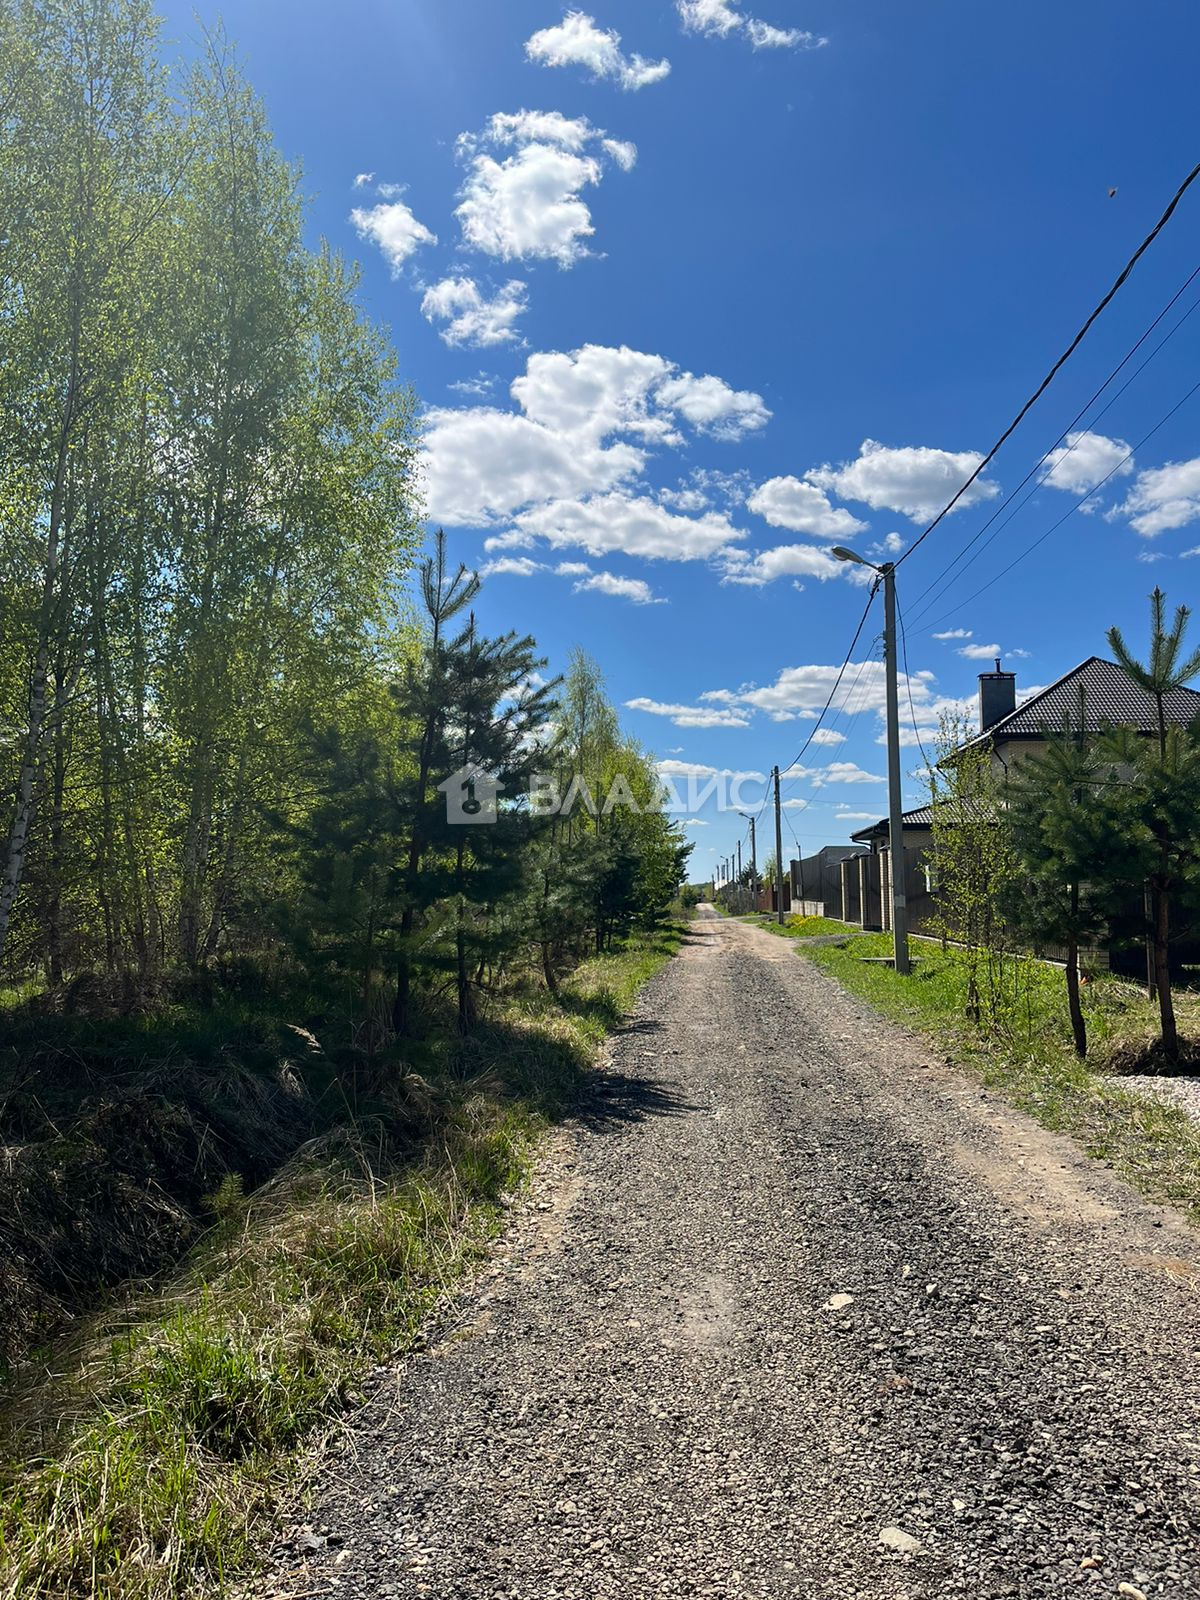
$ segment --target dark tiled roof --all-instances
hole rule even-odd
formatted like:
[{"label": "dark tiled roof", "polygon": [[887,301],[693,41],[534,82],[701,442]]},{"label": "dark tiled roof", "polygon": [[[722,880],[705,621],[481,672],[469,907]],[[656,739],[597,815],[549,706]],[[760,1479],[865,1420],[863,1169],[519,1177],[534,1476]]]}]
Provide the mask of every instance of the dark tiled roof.
[{"label": "dark tiled roof", "polygon": [[[1129,724],[1146,733],[1157,731],[1157,714],[1153,697],[1135,685],[1116,663],[1093,656],[968,742],[968,746],[984,738],[993,739],[1041,737],[1047,729],[1058,732],[1066,718],[1069,726],[1076,729],[1079,723],[1080,689],[1082,685],[1086,728],[1092,732],[1111,724]],[[1184,726],[1200,714],[1200,693],[1184,687],[1169,694],[1164,701],[1168,722]]]},{"label": "dark tiled roof", "polygon": [[[932,806],[926,805],[902,813],[903,826],[907,828],[932,827]],[[850,835],[852,840],[864,840],[881,833],[886,833],[889,825],[889,818],[885,817]]]}]

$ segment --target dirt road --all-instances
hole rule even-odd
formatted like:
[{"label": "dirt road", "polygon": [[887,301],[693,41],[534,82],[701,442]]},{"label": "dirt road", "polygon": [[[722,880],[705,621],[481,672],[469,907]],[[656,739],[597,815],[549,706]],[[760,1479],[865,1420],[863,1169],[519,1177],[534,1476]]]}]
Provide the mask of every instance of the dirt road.
[{"label": "dirt road", "polygon": [[459,1321],[381,1386],[313,1512],[336,1542],[310,1556],[285,1552],[269,1592],[475,1600],[633,1600],[642,1596],[835,1596],[874,1600],[1009,1596],[1200,1594],[1200,1238],[877,1019],[769,934],[707,915],[616,1039],[602,1087],[576,1127],[560,1135],[504,1258],[470,1296]]}]

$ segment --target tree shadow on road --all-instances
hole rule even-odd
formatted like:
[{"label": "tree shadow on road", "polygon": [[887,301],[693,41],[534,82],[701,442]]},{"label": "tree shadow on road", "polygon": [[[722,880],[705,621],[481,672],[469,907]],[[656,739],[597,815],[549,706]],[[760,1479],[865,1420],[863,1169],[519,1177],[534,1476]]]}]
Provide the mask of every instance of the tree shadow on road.
[{"label": "tree shadow on road", "polygon": [[573,1120],[592,1133],[612,1133],[654,1117],[682,1117],[709,1109],[686,1098],[670,1082],[618,1072],[606,1072],[576,1109]]}]

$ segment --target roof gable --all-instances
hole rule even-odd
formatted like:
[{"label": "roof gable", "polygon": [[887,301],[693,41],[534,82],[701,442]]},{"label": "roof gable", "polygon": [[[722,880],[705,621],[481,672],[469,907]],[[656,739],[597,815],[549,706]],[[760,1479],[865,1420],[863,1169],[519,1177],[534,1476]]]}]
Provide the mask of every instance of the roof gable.
[{"label": "roof gable", "polygon": [[[1146,733],[1157,731],[1157,712],[1154,697],[1134,684],[1118,664],[1094,655],[968,742],[965,749],[987,740],[994,743],[1013,738],[1041,738],[1047,730],[1058,731],[1065,723],[1070,729],[1079,730],[1080,689],[1083,693],[1085,731],[1095,732],[1111,724],[1131,725]],[[1184,727],[1200,714],[1200,692],[1183,687],[1165,696],[1167,722]]]}]

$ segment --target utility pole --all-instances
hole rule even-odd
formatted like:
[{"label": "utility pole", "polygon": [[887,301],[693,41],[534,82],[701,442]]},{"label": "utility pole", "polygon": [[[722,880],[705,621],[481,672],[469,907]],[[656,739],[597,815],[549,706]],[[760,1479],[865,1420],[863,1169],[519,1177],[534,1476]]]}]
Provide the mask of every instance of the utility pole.
[{"label": "utility pole", "polygon": [[785,919],[783,903],[782,830],[781,815],[780,782],[780,771],[777,764],[774,769],[774,801],[775,823],[776,869],[776,920],[779,925],[784,925]]},{"label": "utility pole", "polygon": [[737,876],[736,883],[739,909],[741,909],[741,899],[743,887],[742,880],[742,849],[741,840],[739,839],[737,847]]},{"label": "utility pole", "polygon": [[830,552],[838,559],[868,566],[879,574],[884,588],[885,627],[885,661],[889,814],[889,858],[895,971],[901,975],[910,973],[903,839],[902,788],[900,753],[896,624],[895,569],[891,562],[876,566],[847,548],[838,546]]},{"label": "utility pole", "polygon": [[751,813],[738,813],[749,822],[750,832],[750,837],[752,892],[754,897],[753,909],[757,912],[758,906],[757,901],[759,884],[758,880],[756,850],[756,816]]}]

